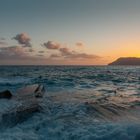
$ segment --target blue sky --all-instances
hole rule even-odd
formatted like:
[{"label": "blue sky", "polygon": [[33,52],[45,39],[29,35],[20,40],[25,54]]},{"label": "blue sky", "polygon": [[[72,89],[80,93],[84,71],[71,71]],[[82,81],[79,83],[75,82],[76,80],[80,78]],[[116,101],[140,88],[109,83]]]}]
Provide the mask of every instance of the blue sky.
[{"label": "blue sky", "polygon": [[[75,52],[74,44],[78,42],[81,42],[85,48],[83,50],[79,50],[83,53],[97,55],[103,58],[97,62],[92,60],[92,64],[103,64],[107,63],[113,59],[118,57],[122,55],[125,56],[140,56],[140,53],[136,53],[140,50],[137,46],[139,46],[140,34],[140,0],[76,0],[0,0],[0,38],[5,38],[8,46],[19,45],[15,39],[10,39],[21,33],[26,33],[30,38],[34,49],[38,50],[42,49],[40,44],[50,41],[52,41],[63,44],[63,47],[66,46],[71,49],[72,48]],[[49,50],[45,55],[46,56],[52,54],[53,52]],[[112,54],[108,51],[116,52],[116,54]],[[127,53],[131,50],[134,51],[131,53]],[[87,60],[85,63],[89,62],[91,60]],[[61,64],[61,61],[57,62]],[[78,48],[76,51],[79,51]],[[122,49],[122,53],[120,53]]]}]

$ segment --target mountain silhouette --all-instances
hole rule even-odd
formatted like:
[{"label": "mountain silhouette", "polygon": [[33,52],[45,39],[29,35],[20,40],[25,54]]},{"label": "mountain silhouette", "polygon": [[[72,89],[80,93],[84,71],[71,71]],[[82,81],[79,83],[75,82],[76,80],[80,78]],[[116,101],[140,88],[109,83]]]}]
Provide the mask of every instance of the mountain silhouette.
[{"label": "mountain silhouette", "polygon": [[108,64],[109,65],[140,65],[140,58],[134,57],[121,57],[119,58],[113,62]]}]

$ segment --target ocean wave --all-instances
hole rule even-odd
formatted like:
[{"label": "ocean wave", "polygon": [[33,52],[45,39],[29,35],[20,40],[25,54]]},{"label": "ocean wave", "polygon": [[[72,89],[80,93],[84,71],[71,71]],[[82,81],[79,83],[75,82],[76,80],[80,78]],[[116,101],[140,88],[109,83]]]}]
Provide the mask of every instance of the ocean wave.
[{"label": "ocean wave", "polygon": [[[47,91],[42,103],[42,110],[31,117],[25,121],[14,126],[12,128],[8,127],[2,131],[0,127],[0,139],[9,140],[21,140],[25,139],[34,140],[140,140],[140,122],[130,121],[105,121],[101,121],[100,116],[100,112],[95,115],[93,110],[89,108],[85,106],[86,101],[90,101],[96,97],[93,93],[98,93],[107,97],[116,95],[116,93],[122,96],[140,94],[140,67],[97,67],[67,66],[23,66],[19,67],[13,66],[14,67],[7,66],[9,67],[0,67],[0,89],[9,89],[13,91],[20,87],[25,85],[38,83],[44,85]],[[112,111],[117,111],[110,108],[108,108]],[[124,120],[129,116],[124,116]]]},{"label": "ocean wave", "polygon": [[30,79],[29,78],[21,77],[15,77],[7,78],[9,77],[5,78],[0,78],[0,85],[11,85],[22,84],[25,83],[23,84],[28,83],[30,82]]}]

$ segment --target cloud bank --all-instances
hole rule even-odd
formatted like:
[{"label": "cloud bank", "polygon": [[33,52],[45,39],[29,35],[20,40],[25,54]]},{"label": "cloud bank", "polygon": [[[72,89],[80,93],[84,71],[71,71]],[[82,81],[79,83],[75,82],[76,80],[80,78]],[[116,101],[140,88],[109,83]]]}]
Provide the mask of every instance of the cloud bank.
[{"label": "cloud bank", "polygon": [[22,47],[16,46],[10,46],[8,47],[4,47],[0,48],[0,58],[3,59],[8,59],[6,60],[11,59],[21,59],[29,57],[28,55]]},{"label": "cloud bank", "polygon": [[[100,56],[92,54],[89,54],[85,52],[83,52],[83,48],[82,47],[84,46],[82,42],[78,42],[73,45],[75,46],[81,47],[80,52],[78,49],[77,51],[75,47],[69,47],[60,43],[53,41],[48,41],[42,44],[41,46],[44,46],[41,48],[37,48],[32,46],[31,43],[31,38],[25,33],[19,33],[15,37],[11,38],[17,41],[19,45],[15,45],[9,46],[5,39],[6,38],[0,38],[0,64],[25,64],[23,65],[30,64],[47,64],[51,65],[56,64],[54,65],[61,64],[71,64],[69,65],[78,64],[89,64],[91,59],[93,63],[94,62],[99,59],[100,59]],[[48,51],[44,50],[46,49],[50,51]]]},{"label": "cloud bank", "polygon": [[[48,41],[48,42],[43,44],[43,46],[44,46],[48,49],[53,50],[51,51],[56,50],[58,51],[58,54],[55,54],[57,53],[51,55],[50,57],[53,58],[61,57],[69,59],[98,59],[101,57],[93,54],[83,53],[82,53],[71,49],[67,47],[63,47],[63,45],[59,43],[57,43],[53,41]],[[83,46],[83,44],[79,42],[80,43],[76,43],[76,45],[81,46]]]}]

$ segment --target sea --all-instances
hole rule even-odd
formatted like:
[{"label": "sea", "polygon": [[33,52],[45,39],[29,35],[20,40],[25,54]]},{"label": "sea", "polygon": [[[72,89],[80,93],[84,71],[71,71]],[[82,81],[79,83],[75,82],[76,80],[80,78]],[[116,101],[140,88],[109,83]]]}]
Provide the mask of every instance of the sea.
[{"label": "sea", "polygon": [[86,99],[92,97],[87,94],[97,92],[106,95],[113,94],[114,91],[121,89],[122,94],[140,94],[140,66],[0,66],[0,91],[6,90],[10,90],[13,94],[16,93],[16,90],[22,87],[29,85],[36,84],[40,84],[44,85],[46,91],[44,98],[42,102],[42,110],[39,112],[33,113],[33,115],[26,120],[22,122],[18,123],[11,127],[11,126],[4,128],[0,128],[0,140],[140,140],[140,122],[120,122],[102,122],[92,117],[87,116],[84,110],[85,108],[80,103],[82,102],[75,103],[73,99],[68,102],[64,102],[64,100],[68,100],[70,98],[75,94],[77,94],[77,98],[81,99],[81,94]]}]

